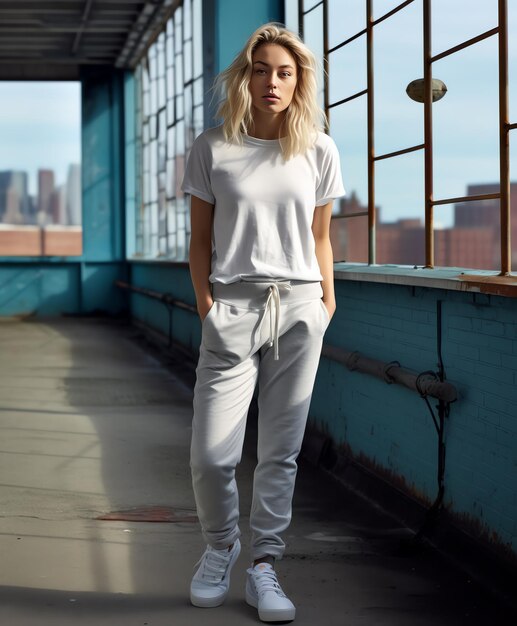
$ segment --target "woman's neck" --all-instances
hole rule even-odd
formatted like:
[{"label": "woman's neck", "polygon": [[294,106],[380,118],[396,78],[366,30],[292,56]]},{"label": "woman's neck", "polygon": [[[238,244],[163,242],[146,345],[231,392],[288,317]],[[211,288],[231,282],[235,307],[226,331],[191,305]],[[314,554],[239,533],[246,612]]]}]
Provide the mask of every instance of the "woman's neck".
[{"label": "woman's neck", "polygon": [[265,114],[255,109],[253,112],[253,122],[249,130],[248,134],[253,137],[266,140],[279,139],[282,125],[286,114],[282,113],[277,115]]}]

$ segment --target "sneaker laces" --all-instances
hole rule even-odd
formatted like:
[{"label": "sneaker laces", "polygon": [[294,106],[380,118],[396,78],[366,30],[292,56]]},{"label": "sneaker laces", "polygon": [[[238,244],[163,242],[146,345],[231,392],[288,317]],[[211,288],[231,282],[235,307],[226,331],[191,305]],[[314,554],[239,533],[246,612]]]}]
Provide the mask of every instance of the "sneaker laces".
[{"label": "sneaker laces", "polygon": [[252,577],[255,584],[256,590],[259,596],[268,591],[273,591],[282,597],[286,597],[278,581],[275,570],[272,568],[268,568],[257,570],[252,568],[247,571]]},{"label": "sneaker laces", "polygon": [[198,567],[204,561],[200,575],[204,583],[216,585],[222,581],[226,573],[230,560],[230,556],[231,552],[227,551],[221,552],[209,547],[207,549],[199,561],[195,564],[194,569]]}]

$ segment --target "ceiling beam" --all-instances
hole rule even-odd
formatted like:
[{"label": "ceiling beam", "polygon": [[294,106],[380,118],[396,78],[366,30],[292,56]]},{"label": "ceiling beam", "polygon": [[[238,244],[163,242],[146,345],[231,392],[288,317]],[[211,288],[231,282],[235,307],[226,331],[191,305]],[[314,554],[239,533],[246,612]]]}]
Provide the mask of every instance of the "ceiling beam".
[{"label": "ceiling beam", "polygon": [[91,9],[93,0],[86,0],[83,13],[81,19],[81,24],[77,33],[74,40],[72,47],[72,54],[75,56],[77,52],[82,36],[85,27],[86,27]]},{"label": "ceiling beam", "polygon": [[45,27],[17,26],[7,26],[4,20],[0,25],[0,35],[7,36],[11,35],[18,38],[21,35],[26,34],[32,36],[43,36],[54,33],[58,34],[63,33],[92,34],[98,33],[103,34],[121,33],[125,34],[129,32],[131,24],[116,26],[88,26],[84,27],[78,26],[57,26]]}]

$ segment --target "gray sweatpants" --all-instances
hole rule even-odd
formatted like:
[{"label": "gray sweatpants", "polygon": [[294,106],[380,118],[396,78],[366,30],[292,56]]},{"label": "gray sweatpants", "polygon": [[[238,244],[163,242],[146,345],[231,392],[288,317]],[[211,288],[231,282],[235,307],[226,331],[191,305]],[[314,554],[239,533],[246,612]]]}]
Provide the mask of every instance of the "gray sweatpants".
[{"label": "gray sweatpants", "polygon": [[226,285],[216,282],[213,286],[214,303],[202,323],[202,336],[194,396],[194,412],[191,448],[191,470],[198,515],[206,542],[216,549],[224,549],[239,537],[239,503],[234,471],[241,458],[248,409],[258,380],[258,463],[255,469],[250,524],[252,535],[251,555],[253,560],[268,554],[281,559],[286,546],[280,537],[291,521],[291,506],[297,468],[296,459],[300,450],[321,350],[323,335],[329,323],[328,313],[322,299],[321,282],[282,281],[260,282],[242,281]]}]

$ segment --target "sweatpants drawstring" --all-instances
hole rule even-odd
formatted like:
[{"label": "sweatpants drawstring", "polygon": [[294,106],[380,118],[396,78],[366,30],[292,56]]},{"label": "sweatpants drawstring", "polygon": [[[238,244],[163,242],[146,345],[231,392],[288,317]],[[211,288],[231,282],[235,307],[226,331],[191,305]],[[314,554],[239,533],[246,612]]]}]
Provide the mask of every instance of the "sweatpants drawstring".
[{"label": "sweatpants drawstring", "polygon": [[269,347],[273,346],[274,350],[274,360],[279,360],[279,350],[278,346],[279,340],[279,329],[280,307],[280,296],[279,287],[290,291],[291,287],[290,283],[284,283],[280,282],[271,284],[268,290],[269,294],[266,303],[264,314],[264,320],[269,308],[270,326],[270,330]]}]

